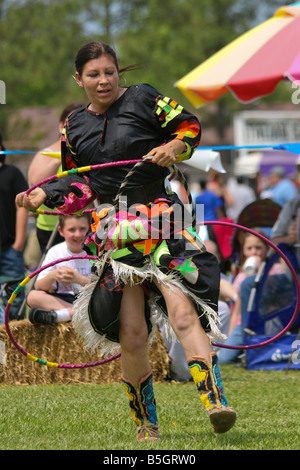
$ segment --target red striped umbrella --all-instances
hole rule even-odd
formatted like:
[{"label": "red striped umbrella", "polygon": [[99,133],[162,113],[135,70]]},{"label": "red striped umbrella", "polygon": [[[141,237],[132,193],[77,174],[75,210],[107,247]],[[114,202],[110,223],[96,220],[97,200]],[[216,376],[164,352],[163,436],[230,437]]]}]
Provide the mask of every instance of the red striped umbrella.
[{"label": "red striped umbrella", "polygon": [[241,36],[222,49],[181,79],[175,84],[195,107],[214,101],[229,90],[241,103],[247,103],[258,98],[273,93],[279,81],[287,78],[296,83],[300,86],[300,1],[288,6],[284,6],[278,9],[273,17],[262,23]]}]

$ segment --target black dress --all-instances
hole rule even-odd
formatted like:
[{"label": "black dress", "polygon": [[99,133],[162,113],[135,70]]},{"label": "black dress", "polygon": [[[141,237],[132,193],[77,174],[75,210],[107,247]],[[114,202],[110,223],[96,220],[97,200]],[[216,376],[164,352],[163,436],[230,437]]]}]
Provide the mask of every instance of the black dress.
[{"label": "black dress", "polygon": [[[48,197],[46,204],[50,207],[57,207],[63,213],[72,213],[81,209],[96,198],[100,203],[93,215],[93,223],[85,245],[87,251],[97,254],[104,237],[106,241],[104,253],[94,264],[92,282],[83,289],[75,305],[76,311],[73,317],[73,324],[79,335],[85,339],[87,347],[92,350],[99,346],[104,354],[113,353],[118,350],[118,318],[124,284],[129,282],[140,283],[145,293],[145,316],[150,334],[153,329],[153,323],[161,317],[167,319],[167,313],[164,300],[152,281],[154,276],[158,281],[183,290],[192,299],[199,314],[199,319],[205,331],[210,332],[214,339],[222,337],[217,327],[218,319],[217,309],[219,290],[219,267],[216,258],[207,252],[203,243],[186,218],[186,211],[178,197],[165,183],[170,170],[148,162],[136,166],[132,173],[133,164],[103,168],[89,172],[84,175],[72,174],[54,181],[44,187]],[[185,152],[177,158],[179,162],[190,157],[200,141],[201,129],[198,119],[174,101],[162,95],[150,85],[140,84],[129,88],[107,111],[105,115],[94,113],[83,107],[73,112],[66,123],[62,141],[62,164],[64,170],[102,163],[139,160],[153,148],[178,138],[186,144]],[[129,173],[124,193],[126,205],[112,207],[113,200]],[[114,217],[106,231],[109,209],[114,211]]]}]

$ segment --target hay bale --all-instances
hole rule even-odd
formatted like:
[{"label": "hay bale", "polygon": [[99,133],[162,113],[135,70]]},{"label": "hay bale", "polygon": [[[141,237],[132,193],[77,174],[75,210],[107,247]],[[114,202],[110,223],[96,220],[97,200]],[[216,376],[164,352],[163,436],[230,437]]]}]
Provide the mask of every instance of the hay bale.
[{"label": "hay bale", "polygon": [[[121,363],[120,358],[99,366],[76,369],[56,368],[46,366],[34,362],[20,352],[13,344],[8,336],[4,325],[0,325],[0,384],[15,385],[47,384],[90,383],[98,384],[114,382],[119,382],[121,374]],[[61,323],[53,326],[43,325],[33,325],[27,320],[9,322],[9,326],[12,334],[17,343],[27,352],[41,359],[61,364],[84,364],[99,361],[99,355],[89,353],[84,349],[70,323]],[[163,381],[169,373],[169,359],[166,348],[158,331],[149,351],[149,357],[155,381]]]}]

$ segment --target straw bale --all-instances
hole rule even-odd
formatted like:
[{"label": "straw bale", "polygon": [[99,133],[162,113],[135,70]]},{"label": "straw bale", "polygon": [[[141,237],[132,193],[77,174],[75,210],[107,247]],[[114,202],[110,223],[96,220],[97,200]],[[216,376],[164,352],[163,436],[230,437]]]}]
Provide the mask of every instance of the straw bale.
[{"label": "straw bale", "polygon": [[[5,325],[0,325],[0,384],[15,385],[51,384],[86,383],[100,384],[104,383],[119,382],[121,374],[121,362],[120,358],[99,366],[72,369],[62,368],[54,368],[39,364],[31,360],[19,351],[11,341],[6,331]],[[61,364],[82,364],[91,363],[101,360],[96,353],[92,354],[85,350],[76,335],[70,323],[61,323],[53,326],[39,325],[33,325],[27,320],[13,321],[9,323],[10,330],[16,342],[27,352],[41,359]],[[166,348],[158,331],[149,351],[149,357],[155,381],[163,381],[169,373],[169,360]]]}]

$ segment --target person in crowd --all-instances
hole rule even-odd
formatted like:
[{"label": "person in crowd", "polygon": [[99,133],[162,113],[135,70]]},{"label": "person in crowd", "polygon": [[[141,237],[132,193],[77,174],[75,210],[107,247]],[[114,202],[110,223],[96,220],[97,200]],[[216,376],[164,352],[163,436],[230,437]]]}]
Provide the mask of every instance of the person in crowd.
[{"label": "person in crowd", "polygon": [[[271,241],[276,245],[281,243],[285,244],[293,250],[296,256],[298,265],[300,265],[299,245],[300,229],[299,231],[300,211],[300,194],[287,202],[282,209],[272,229],[271,236]],[[277,308],[281,308],[286,306],[291,303],[295,295],[294,288],[294,281],[288,269],[286,272],[276,274],[269,277],[266,281],[266,286],[262,294],[262,298],[260,302],[262,309],[266,310],[266,305],[269,309],[271,305]],[[245,279],[241,285],[241,308],[242,318],[246,319],[249,295],[254,285],[255,276],[251,276],[247,279]],[[273,321],[267,325],[266,334],[278,334],[282,329],[282,325],[277,318],[277,322]],[[284,297],[281,293],[284,292]]]},{"label": "person in crowd", "polygon": [[255,192],[246,182],[246,177],[240,175],[235,178],[231,178],[227,183],[227,187],[232,197],[231,204],[228,204],[226,211],[227,216],[233,219],[234,222],[238,221],[238,217],[244,208],[249,204],[256,200],[256,196]]},{"label": "person in crowd", "polygon": [[286,174],[284,168],[279,166],[275,166],[271,171],[269,175],[269,183],[268,192],[271,199],[278,204],[283,207],[289,200],[297,196],[298,191],[296,186],[290,179],[286,177]]},{"label": "person in crowd", "polygon": [[208,173],[207,190],[214,192],[216,195],[222,199],[223,204],[222,208],[223,212],[223,217],[227,217],[227,207],[231,206],[234,200],[232,195],[228,188],[227,182],[225,180],[223,174],[216,170],[211,168]]},{"label": "person in crowd", "polygon": [[[30,186],[33,186],[46,178],[56,174],[61,170],[61,159],[52,157],[43,153],[49,152],[60,153],[61,149],[61,134],[63,130],[64,124],[69,114],[76,109],[82,106],[82,103],[71,103],[62,110],[59,120],[59,135],[58,140],[43,149],[35,155],[29,167],[28,174],[28,181]],[[43,214],[38,214],[36,222],[36,233],[42,255],[45,252],[49,239],[52,233],[56,228],[59,216]],[[58,230],[52,242],[52,245],[63,242],[64,241]],[[42,210],[50,210],[44,204],[39,208]]]},{"label": "person in crowd", "polygon": [[206,181],[202,180],[199,183],[201,188],[200,193],[195,200],[195,206],[196,218],[197,222],[206,221],[212,221],[220,219],[224,216],[223,209],[223,202],[220,196],[216,195],[213,191],[207,190]]},{"label": "person in crowd", "polygon": [[[23,207],[17,207],[15,201],[17,194],[28,189],[27,182],[22,172],[14,165],[6,164],[5,159],[5,154],[0,154],[0,239],[1,243],[0,262],[0,270],[1,284],[7,284],[1,296],[0,311],[0,323],[4,324],[5,314],[5,309],[8,300],[12,292],[17,286],[20,281],[24,279],[25,275],[23,252],[26,241],[27,229],[27,210]],[[16,299],[11,306],[9,314],[9,320],[20,319],[24,318],[25,312],[20,310],[25,296],[24,287]],[[0,150],[5,150],[2,140],[2,136],[0,134]]]},{"label": "person in crowd", "polygon": [[[30,307],[29,314],[29,321],[35,324],[44,324],[48,325],[61,322],[70,321],[73,314],[73,304],[81,288],[89,282],[89,277],[91,270],[91,264],[89,259],[78,259],[74,258],[56,265],[50,266],[39,273],[36,280],[35,289],[31,290],[27,297],[27,302]],[[86,256],[86,252],[82,248],[82,244],[88,231],[90,218],[89,214],[82,214],[81,216],[73,215],[59,215],[59,232],[64,241],[51,247],[47,253],[42,265],[42,267],[52,263],[53,261],[78,255]]]},{"label": "person in crowd", "polygon": [[[230,326],[228,333],[228,338],[225,342],[226,345],[236,346],[244,344],[244,338],[245,316],[242,312],[241,299],[241,285],[249,275],[252,281],[261,264],[265,260],[269,246],[264,240],[249,232],[245,232],[241,245],[240,262],[239,272],[233,281],[233,285],[238,293],[238,296],[233,309]],[[235,362],[241,351],[238,349],[232,349],[222,348],[219,353],[219,362],[223,364]],[[285,271],[285,267],[278,263],[276,263],[269,273],[273,275],[281,273]],[[257,233],[267,238],[266,234],[259,228],[252,229]],[[248,295],[247,306],[248,304],[249,297]]]},{"label": "person in crowd", "polygon": [[[300,216],[300,196],[298,192],[295,196],[287,201],[282,208],[274,225],[271,232],[271,241],[277,245],[281,243],[285,244],[293,250],[296,256],[298,266],[300,266],[300,254],[299,250],[300,242],[300,232],[299,228]],[[295,294],[294,289],[294,282],[291,275],[287,269],[287,272],[268,277],[266,284],[267,288],[263,290],[261,303],[265,310],[265,305],[273,305],[278,308],[287,306],[293,299]],[[248,301],[251,291],[254,285],[255,276],[251,276],[242,282],[241,287],[241,312],[243,321],[245,321],[247,313]],[[269,328],[267,324],[267,333],[272,334],[276,334],[283,329],[279,320],[271,322]],[[297,172],[297,184],[299,191],[300,171],[300,160],[299,157],[296,164]],[[281,296],[284,290],[285,295]],[[292,327],[291,332],[296,326]]]},{"label": "person in crowd", "polygon": [[279,243],[284,243],[295,246],[299,242],[300,232],[299,234],[300,212],[300,195],[298,194],[297,196],[289,200],[284,206],[280,212],[278,217],[272,229],[271,236],[272,242],[277,245]]},{"label": "person in crowd", "polygon": [[[75,62],[77,84],[84,89],[89,99],[89,104],[73,112],[66,122],[62,143],[62,158],[63,170],[94,164],[135,160],[136,164],[113,165],[84,174],[70,174],[28,194],[18,194],[17,201],[20,206],[36,208],[43,203],[63,211],[78,210],[97,198],[101,204],[94,215],[89,247],[98,250],[99,260],[92,265],[96,280],[83,288],[74,308],[73,325],[91,350],[99,347],[104,352],[121,351],[122,379],[128,398],[139,441],[160,439],[152,373],[148,356],[148,345],[153,329],[151,321],[151,306],[162,314],[183,346],[190,370],[215,433],[226,432],[235,424],[236,413],[228,404],[224,394],[216,357],[209,337],[222,337],[218,329],[217,303],[219,288],[219,268],[216,258],[207,252],[193,227],[183,230],[182,219],[174,209],[182,206],[177,194],[165,189],[165,180],[172,165],[190,157],[200,140],[200,125],[198,119],[173,100],[163,95],[150,85],[140,84],[124,87],[119,86],[120,73],[133,68],[120,69],[115,51],[109,45],[99,42],[89,42],[78,51]],[[152,230],[158,213],[171,226],[170,235],[164,239],[162,229]],[[147,228],[147,235],[131,238],[127,233],[138,225]],[[118,198],[121,190],[123,199]]]}]

